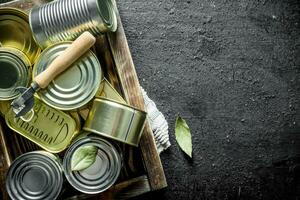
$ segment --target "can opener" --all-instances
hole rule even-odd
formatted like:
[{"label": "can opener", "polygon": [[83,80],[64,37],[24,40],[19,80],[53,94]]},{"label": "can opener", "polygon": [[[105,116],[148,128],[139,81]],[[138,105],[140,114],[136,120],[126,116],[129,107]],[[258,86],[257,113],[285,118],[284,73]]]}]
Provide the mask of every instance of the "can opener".
[{"label": "can opener", "polygon": [[11,103],[13,112],[16,114],[16,117],[20,117],[25,115],[27,113],[33,108],[34,104],[34,93],[41,89],[43,89],[47,87],[51,81],[68,68],[78,59],[88,51],[94,44],[96,40],[92,34],[88,32],[84,32],[67,48],[41,73],[35,77],[32,83],[29,88],[20,87],[16,89],[22,94]]}]

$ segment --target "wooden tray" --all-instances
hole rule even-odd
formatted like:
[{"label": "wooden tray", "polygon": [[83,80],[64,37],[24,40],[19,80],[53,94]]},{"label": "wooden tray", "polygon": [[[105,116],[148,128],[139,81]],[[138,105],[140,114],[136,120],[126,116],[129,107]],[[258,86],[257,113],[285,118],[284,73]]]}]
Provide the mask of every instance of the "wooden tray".
[{"label": "wooden tray", "polygon": [[[120,176],[116,184],[107,191],[98,195],[86,195],[75,191],[67,182],[62,194],[61,199],[68,199],[72,200],[81,199],[127,199],[148,192],[164,188],[167,184],[161,162],[155,144],[152,132],[147,123],[141,139],[139,148],[131,147],[127,145],[122,145],[125,163]],[[95,46],[94,50],[98,57],[105,72],[105,76],[115,88],[124,98],[129,104],[144,110],[144,103],[140,89],[139,83],[128,45],[120,17],[118,17],[118,28],[116,32],[107,34],[99,37]],[[3,118],[0,117],[0,192],[0,199],[7,200],[9,199],[5,189],[5,177],[8,167],[15,158],[25,152],[40,149],[28,140],[10,130],[6,125]],[[34,6],[45,2],[45,0],[17,0],[0,5],[0,7],[13,7],[21,9],[27,12]]]}]

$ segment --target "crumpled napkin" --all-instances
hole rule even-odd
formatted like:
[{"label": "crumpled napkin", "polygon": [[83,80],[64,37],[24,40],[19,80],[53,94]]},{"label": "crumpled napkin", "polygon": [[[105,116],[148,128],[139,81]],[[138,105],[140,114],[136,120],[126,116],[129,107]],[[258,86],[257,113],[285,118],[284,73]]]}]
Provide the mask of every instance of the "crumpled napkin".
[{"label": "crumpled napkin", "polygon": [[168,124],[164,116],[157,108],[156,104],[149,98],[147,94],[143,88],[141,88],[142,93],[145,103],[146,109],[148,113],[148,120],[151,128],[153,132],[158,152],[160,153],[170,147],[171,145],[169,138],[168,128]]}]

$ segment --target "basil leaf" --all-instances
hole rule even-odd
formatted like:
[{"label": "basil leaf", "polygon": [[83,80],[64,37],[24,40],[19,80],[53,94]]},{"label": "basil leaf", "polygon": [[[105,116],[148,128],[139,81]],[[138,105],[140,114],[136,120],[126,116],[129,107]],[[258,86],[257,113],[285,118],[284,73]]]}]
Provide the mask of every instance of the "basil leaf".
[{"label": "basil leaf", "polygon": [[74,152],[74,153],[71,160],[71,170],[74,171],[80,171],[85,169],[91,166],[95,161],[97,154],[98,148],[94,146],[84,146],[79,148]]},{"label": "basil leaf", "polygon": [[192,158],[192,139],[191,135],[190,130],[185,120],[179,116],[177,116],[176,121],[175,128],[175,132],[176,140],[180,147],[188,156]]}]

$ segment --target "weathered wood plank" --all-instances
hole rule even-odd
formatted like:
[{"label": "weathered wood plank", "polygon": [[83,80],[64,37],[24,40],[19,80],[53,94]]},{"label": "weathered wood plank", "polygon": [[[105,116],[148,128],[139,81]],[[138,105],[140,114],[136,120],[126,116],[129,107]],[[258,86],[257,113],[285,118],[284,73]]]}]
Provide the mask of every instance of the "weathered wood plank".
[{"label": "weathered wood plank", "polygon": [[0,124],[0,187],[1,194],[0,195],[0,199],[7,200],[9,200],[9,198],[5,188],[5,182],[6,172],[11,162],[11,160],[8,150],[7,152],[7,147],[6,142],[4,138],[4,132],[1,125],[1,121]]},{"label": "weathered wood plank", "polygon": [[28,13],[31,8],[36,5],[40,5],[44,3],[51,1],[49,0],[13,0],[15,1],[11,1],[6,3],[1,4],[0,7],[12,7],[20,9]]},{"label": "weathered wood plank", "polygon": [[[133,61],[128,45],[125,33],[121,21],[120,16],[118,16],[118,28],[116,32],[108,34],[108,38],[111,49],[117,69],[119,78],[122,86],[125,99],[129,104],[144,110],[145,107],[143,99],[140,88],[140,86]],[[153,135],[148,123],[147,123],[144,129],[144,131],[140,142],[140,146],[148,175],[149,180],[150,182],[151,190],[155,190],[163,188],[167,186],[167,184],[163,169],[160,158],[157,151],[156,146]]]}]

